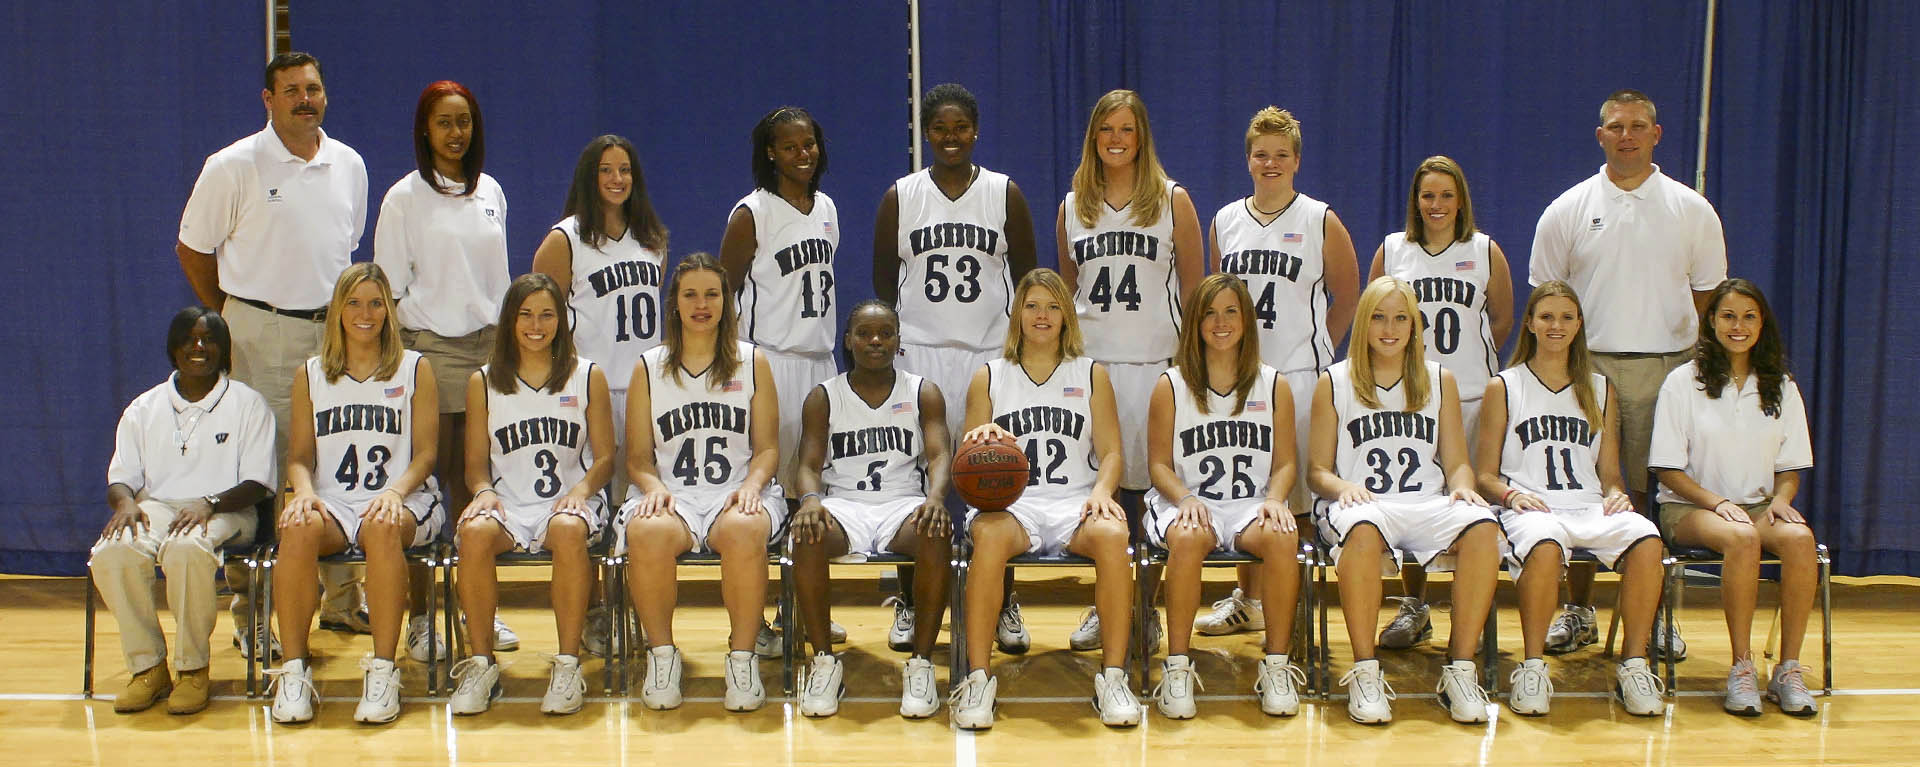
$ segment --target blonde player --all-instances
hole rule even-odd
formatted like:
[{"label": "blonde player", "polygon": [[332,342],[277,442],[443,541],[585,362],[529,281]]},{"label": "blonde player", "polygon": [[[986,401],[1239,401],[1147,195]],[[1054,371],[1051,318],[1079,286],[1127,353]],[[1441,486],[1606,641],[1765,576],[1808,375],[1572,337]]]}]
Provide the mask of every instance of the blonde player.
[{"label": "blonde player", "polygon": [[1615,696],[1631,715],[1650,716],[1664,711],[1660,682],[1647,666],[1647,644],[1659,598],[1663,548],[1653,522],[1635,511],[1619,475],[1618,401],[1606,379],[1592,369],[1580,303],[1567,283],[1551,280],[1533,289],[1523,316],[1523,329],[1511,365],[1488,382],[1476,448],[1479,487],[1486,497],[1499,499],[1501,525],[1510,544],[1509,568],[1518,586],[1525,658],[1511,676],[1510,708],[1523,715],[1544,715],[1548,710],[1553,689],[1543,657],[1560,581],[1574,547],[1587,551],[1623,576],[1621,606],[1626,632],[1614,687]]},{"label": "blonde player", "polygon": [[403,550],[432,541],[443,525],[444,511],[434,477],[439,416],[437,380],[431,362],[419,353],[403,348],[388,281],[381,266],[363,262],[348,267],[338,280],[327,313],[327,326],[319,355],[308,360],[294,379],[287,473],[293,496],[281,512],[273,589],[287,659],[272,675],[278,688],[270,711],[275,721],[286,723],[310,721],[317,698],[308,653],[308,635],[317,600],[316,559],[357,547],[365,553],[373,654],[363,661],[363,691],[354,719],[369,723],[391,722],[400,712],[400,675],[395,660],[410,578]]},{"label": "blonde player", "polygon": [[493,619],[497,605],[496,556],[509,551],[550,552],[553,561],[551,594],[559,645],[541,708],[545,713],[572,714],[583,706],[585,685],[580,673],[579,656],[592,577],[587,548],[605,524],[605,489],[613,470],[614,439],[605,372],[591,361],[577,356],[559,285],[543,273],[515,278],[503,300],[499,325],[503,328],[489,362],[468,383],[467,473],[474,497],[457,522],[459,596],[468,618],[467,631],[473,655],[454,665],[456,687],[448,706],[455,715],[483,713],[500,693],[499,666],[493,662]]},{"label": "blonde player", "polygon": [[946,430],[945,400],[938,387],[916,375],[895,369],[901,320],[884,302],[867,300],[852,309],[845,341],[852,365],[849,371],[817,386],[807,397],[799,478],[800,504],[791,524],[798,608],[814,650],[800,698],[800,711],[809,717],[834,715],[845,689],[843,664],[831,651],[828,600],[828,557],[896,552],[914,556],[926,576],[914,582],[916,611],[899,712],[908,719],[929,717],[938,709],[932,653],[946,603],[952,525],[945,501],[949,484],[951,449]]},{"label": "blonde player", "polygon": [[[1419,299],[1426,355],[1454,375],[1462,396],[1461,407],[1464,434],[1475,435],[1484,391],[1498,367],[1497,354],[1512,328],[1512,287],[1507,261],[1498,244],[1475,227],[1471,200],[1463,169],[1449,157],[1435,156],[1425,159],[1414,172],[1403,231],[1387,235],[1374,254],[1369,280],[1388,274],[1411,285]],[[1378,639],[1381,648],[1406,649],[1432,636],[1424,566],[1412,565],[1401,571],[1406,597],[1400,597],[1398,611]]]},{"label": "blonde player", "polygon": [[767,356],[752,345],[736,340],[739,321],[722,267],[705,252],[683,258],[668,285],[663,344],[647,352],[632,373],[626,434],[629,450],[627,470],[635,488],[616,519],[629,560],[631,597],[648,645],[642,703],[650,709],[669,709],[681,704],[682,655],[675,644],[672,619],[677,600],[675,557],[691,551],[714,551],[721,557],[722,594],[731,627],[725,659],[725,708],[747,712],[763,705],[765,694],[754,649],[765,604],[768,547],[781,533],[786,510],[774,473],[778,460],[778,394]]},{"label": "blonde player", "polygon": [[[1205,257],[1197,215],[1188,192],[1168,177],[1157,156],[1144,103],[1133,90],[1113,90],[1102,96],[1091,111],[1072,188],[1057,210],[1056,229],[1061,276],[1074,296],[1074,310],[1085,333],[1087,357],[1108,366],[1118,412],[1130,414],[1119,423],[1126,463],[1120,486],[1129,491],[1145,491],[1151,484],[1147,469],[1144,415],[1157,377],[1167,368],[1178,344],[1181,303],[1205,273]],[[1090,610],[1069,641],[1074,650],[1098,649],[1103,642],[1097,610]],[[1155,617],[1150,644],[1158,643],[1159,621]]]},{"label": "blonde player", "polygon": [[[1211,220],[1211,271],[1236,275],[1244,281],[1255,302],[1248,322],[1259,338],[1261,360],[1284,375],[1295,398],[1293,406],[1297,455],[1306,455],[1314,382],[1333,361],[1335,346],[1344,342],[1360,287],[1354,246],[1347,228],[1327,204],[1296,190],[1295,182],[1302,163],[1302,127],[1290,112],[1270,106],[1255,113],[1248,126],[1245,145],[1247,169],[1253,185],[1253,194],[1224,205]],[[1262,596],[1254,566],[1241,566],[1235,593],[1214,603],[1211,612],[1195,620],[1195,629],[1202,634],[1217,635],[1265,629]],[[1290,509],[1303,514],[1311,508],[1303,481],[1290,495]]]},{"label": "blonde player", "polygon": [[1356,662],[1340,682],[1348,688],[1348,716],[1358,722],[1372,724],[1390,722],[1393,691],[1383,680],[1374,649],[1382,576],[1396,570],[1403,551],[1433,569],[1455,569],[1449,661],[1442,669],[1437,698],[1457,722],[1483,722],[1488,718],[1486,691],[1478,684],[1473,659],[1492,600],[1500,554],[1496,521],[1477,491],[1459,416],[1458,392],[1451,373],[1424,358],[1418,302],[1409,284],[1384,276],[1370,283],[1359,299],[1346,359],[1332,366],[1317,382],[1311,426],[1309,487],[1323,501],[1315,516],[1322,539],[1333,542],[1341,605]]},{"label": "blonde player", "polygon": [[1293,399],[1287,380],[1260,358],[1254,301],[1243,281],[1231,275],[1215,274],[1202,280],[1187,308],[1177,362],[1155,386],[1150,407],[1148,444],[1155,487],[1147,496],[1149,537],[1168,551],[1166,598],[1169,612],[1169,649],[1155,706],[1168,718],[1185,719],[1195,716],[1195,672],[1187,653],[1200,594],[1202,561],[1213,550],[1244,551],[1262,558],[1256,570],[1267,598],[1264,602],[1265,652],[1254,687],[1265,713],[1289,717],[1299,711],[1298,688],[1306,678],[1287,656],[1298,589],[1298,533],[1287,500],[1294,484],[1295,454]]},{"label": "blonde player", "polygon": [[[1133,579],[1128,554],[1129,529],[1124,511],[1114,499],[1124,464],[1112,389],[1104,367],[1087,357],[1067,286],[1057,273],[1043,267],[1027,274],[1016,289],[1017,307],[1001,357],[977,370],[969,388],[966,445],[998,440],[1022,448],[1030,464],[1028,485],[1022,496],[1005,511],[970,511],[967,526],[973,543],[971,571],[998,574],[1010,558],[1025,552],[1077,554],[1095,560],[1095,609],[1105,614],[1103,668],[1094,678],[1093,704],[1103,723],[1115,727],[1138,725],[1141,711],[1124,670],[1131,619]],[[1003,583],[991,577],[968,582],[965,609],[968,674],[951,696],[953,724],[965,730],[992,727],[997,680],[987,674],[993,639],[988,631],[999,612]]]}]

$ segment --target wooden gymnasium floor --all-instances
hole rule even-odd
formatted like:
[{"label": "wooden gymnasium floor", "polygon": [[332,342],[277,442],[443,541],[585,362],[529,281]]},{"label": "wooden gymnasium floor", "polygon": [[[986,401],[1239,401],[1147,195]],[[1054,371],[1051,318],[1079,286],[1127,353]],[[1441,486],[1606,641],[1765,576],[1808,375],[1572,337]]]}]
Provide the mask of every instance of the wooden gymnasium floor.
[{"label": "wooden gymnasium floor", "polygon": [[[537,711],[547,672],[539,653],[554,650],[541,570],[504,570],[504,615],[523,637],[522,650],[503,655],[507,698],[482,717],[452,718],[442,699],[423,699],[424,668],[406,664],[407,708],[393,726],[365,727],[351,721],[367,639],[318,631],[313,643],[322,702],[315,723],[298,727],[272,724],[264,701],[244,699],[243,668],[224,610],[214,640],[215,703],[199,716],[173,717],[159,707],[137,715],[115,715],[108,700],[79,698],[83,579],[0,577],[0,623],[11,640],[0,648],[0,764],[421,764],[768,765],[809,764],[1324,764],[1913,764],[1920,761],[1911,738],[1920,713],[1920,578],[1834,579],[1838,691],[1811,721],[1769,712],[1748,720],[1721,713],[1718,696],[1729,661],[1714,589],[1692,586],[1680,619],[1692,656],[1680,665],[1681,694],[1663,718],[1628,717],[1605,697],[1612,668],[1596,646],[1550,661],[1558,693],[1550,718],[1522,719],[1501,706],[1490,724],[1470,727],[1451,723],[1432,698],[1441,650],[1434,644],[1383,656],[1399,695],[1392,726],[1360,726],[1346,719],[1343,699],[1307,703],[1296,719],[1270,719],[1260,712],[1249,691],[1259,650],[1253,635],[1198,639],[1193,652],[1206,687],[1197,719],[1175,723],[1150,712],[1138,728],[1112,732],[1099,724],[1087,702],[1097,655],[1063,649],[1089,595],[1090,571],[1030,568],[1018,587],[1036,646],[1026,657],[996,656],[1001,711],[995,729],[978,735],[950,729],[944,708],[932,721],[905,721],[896,715],[900,656],[883,645],[891,611],[881,607],[875,568],[836,568],[835,618],[848,627],[849,698],[836,718],[808,721],[778,695],[778,662],[762,663],[771,700],[755,714],[731,714],[720,708],[719,660],[725,631],[713,569],[685,568],[678,636],[688,656],[687,703],[676,711],[654,713],[633,702],[595,698],[574,717],[545,717]],[[102,613],[99,691],[110,697],[125,681],[114,621]],[[1501,587],[1502,682],[1512,667],[1519,634],[1510,583]],[[1336,675],[1350,658],[1336,609],[1331,617]],[[1809,684],[1818,687],[1818,614],[1808,644]],[[1225,591],[1231,570],[1208,570],[1208,599]],[[1611,605],[1612,580],[1603,574],[1597,597]],[[1756,642],[1765,635],[1768,612],[1756,619]],[[1447,617],[1436,607],[1436,627],[1444,637]],[[1765,586],[1761,605],[1771,605],[1773,588]],[[945,634],[935,663],[946,661]]]}]

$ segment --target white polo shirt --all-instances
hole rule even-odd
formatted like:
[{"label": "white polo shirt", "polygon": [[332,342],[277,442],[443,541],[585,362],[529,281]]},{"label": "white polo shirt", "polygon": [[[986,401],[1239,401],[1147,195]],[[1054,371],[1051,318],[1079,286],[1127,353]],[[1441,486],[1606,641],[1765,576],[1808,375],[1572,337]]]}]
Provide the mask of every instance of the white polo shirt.
[{"label": "white polo shirt", "polygon": [[269,489],[275,488],[276,470],[274,459],[275,423],[265,398],[253,389],[224,375],[208,394],[194,403],[184,399],[175,387],[176,374],[136,397],[124,412],[118,424],[114,452],[107,471],[108,485],[121,484],[160,500],[186,500],[226,491],[250,479]]},{"label": "white polo shirt", "polygon": [[[1657,469],[1681,469],[1704,488],[1741,504],[1757,503],[1773,495],[1775,473],[1802,470],[1814,465],[1801,393],[1790,376],[1783,384],[1778,418],[1763,413],[1756,376],[1749,375],[1744,388],[1736,391],[1731,382],[1723,387],[1720,398],[1710,400],[1696,380],[1698,364],[1690,361],[1671,372],[1663,382],[1656,407],[1648,466]],[[1685,501],[1663,485],[1657,498],[1664,503]]]},{"label": "white polo shirt", "polygon": [[1697,314],[1690,293],[1714,289],[1727,275],[1726,250],[1721,221],[1710,203],[1695,191],[1661,173],[1656,164],[1651,176],[1635,190],[1622,190],[1607,177],[1606,168],[1560,195],[1540,216],[1532,246],[1529,282],[1535,286],[1556,278],[1572,285],[1585,308],[1589,348],[1601,352],[1669,353],[1690,348],[1697,338]]},{"label": "white polo shirt", "polygon": [[179,241],[197,252],[217,254],[219,289],[230,295],[261,301],[286,310],[311,310],[326,306],[338,275],[345,269],[364,231],[368,190],[367,170],[358,152],[323,134],[314,160],[306,161],[289,152],[269,126],[222,149],[207,158],[180,220]]},{"label": "white polo shirt", "polygon": [[391,282],[401,326],[449,337],[466,335],[496,323],[500,302],[510,283],[505,225],[508,204],[499,183],[482,172],[472,195],[460,195],[465,186],[435,173],[438,182],[453,193],[440,193],[415,170],[393,184],[383,199],[374,236],[374,262],[382,267]]}]

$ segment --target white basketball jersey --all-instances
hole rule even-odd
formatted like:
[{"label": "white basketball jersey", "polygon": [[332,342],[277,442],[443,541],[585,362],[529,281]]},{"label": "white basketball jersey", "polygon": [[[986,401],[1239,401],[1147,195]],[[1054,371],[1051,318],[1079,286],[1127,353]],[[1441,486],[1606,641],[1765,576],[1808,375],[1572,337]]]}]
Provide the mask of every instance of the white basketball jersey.
[{"label": "white basketball jersey", "polygon": [[[592,459],[587,420],[592,362],[583,357],[578,359],[572,374],[559,393],[534,388],[519,379],[513,394],[502,394],[490,386],[486,388],[490,463],[494,488],[507,508],[543,508],[583,480]],[[480,368],[484,377],[490,366]]]},{"label": "white basketball jersey", "polygon": [[1416,412],[1403,412],[1406,400],[1405,380],[1375,391],[1382,408],[1373,410],[1362,405],[1354,393],[1350,363],[1345,359],[1329,368],[1336,421],[1336,474],[1347,481],[1360,483],[1378,498],[1393,499],[1427,498],[1447,494],[1443,468],[1439,465],[1439,417],[1442,394],[1439,364],[1426,362],[1429,395],[1425,407]]},{"label": "white basketball jersey", "polygon": [[1059,500],[1085,498],[1098,474],[1091,413],[1093,359],[1083,356],[1061,361],[1046,381],[1034,382],[1021,365],[999,357],[988,363],[992,421],[1016,436],[1016,445],[1026,453],[1030,465],[1028,486],[1022,500]]},{"label": "white basketball jersey", "polygon": [[1262,361],[1282,372],[1321,371],[1333,362],[1334,354],[1328,327],[1328,307],[1323,250],[1327,204],[1299,193],[1274,220],[1262,226],[1248,209],[1248,199],[1237,200],[1222,207],[1213,218],[1213,232],[1221,253],[1219,271],[1242,278],[1253,298]]},{"label": "white basketball jersey", "polygon": [[824,193],[815,192],[812,213],[804,214],[776,194],[758,188],[738,202],[734,208],[746,207],[753,217],[757,246],[742,287],[739,305],[742,333],[747,340],[775,351],[818,354],[833,352],[837,340],[833,259],[839,240],[839,220],[834,202]]},{"label": "white basketball jersey", "polygon": [[624,392],[641,354],[659,344],[661,330],[660,293],[663,282],[664,254],[638,244],[630,231],[620,239],[607,241],[600,249],[588,245],[579,235],[575,217],[567,217],[552,228],[566,235],[571,251],[571,281],[568,304],[572,314],[572,329],[579,356],[605,364],[609,388]]},{"label": "white basketball jersey", "polygon": [[1172,386],[1175,407],[1172,443],[1175,469],[1182,482],[1204,501],[1211,502],[1265,498],[1272,467],[1274,411],[1278,408],[1291,420],[1293,402],[1273,400],[1277,372],[1271,366],[1261,365],[1255,382],[1240,413],[1232,413],[1237,402],[1232,390],[1225,394],[1209,391],[1208,412],[1202,414],[1178,366],[1165,372]]},{"label": "white basketball jersey", "polygon": [[745,478],[753,452],[751,441],[751,404],[755,391],[753,346],[737,341],[740,364],[729,381],[714,381],[711,368],[697,374],[681,369],[678,382],[667,374],[665,345],[648,351],[643,357],[648,370],[655,465],[660,478],[675,495],[709,495],[731,491]]},{"label": "white basketball jersey", "polygon": [[1092,227],[1083,226],[1074,212],[1077,199],[1072,191],[1065,197],[1065,229],[1069,244],[1069,255],[1078,267],[1075,303],[1088,357],[1103,362],[1146,363],[1171,359],[1178,345],[1181,309],[1178,296],[1173,233],[1172,192],[1177,185],[1169,180],[1160,219],[1143,228],[1132,224],[1130,205],[1116,210],[1102,200],[1099,217]]},{"label": "white basketball jersey", "polygon": [[[345,373],[334,383],[327,383],[319,357],[312,357],[304,364],[314,419],[315,462],[312,480],[315,493],[321,497],[344,504],[350,510],[358,512],[410,466],[412,459],[412,398],[415,393],[420,354],[405,350],[393,379],[358,381]],[[429,508],[439,492],[433,476],[405,500],[421,509]]]},{"label": "white basketball jersey", "polygon": [[1454,375],[1463,402],[1480,400],[1492,375],[1498,370],[1497,352],[1487,315],[1487,289],[1490,279],[1490,237],[1476,231],[1468,242],[1453,242],[1439,254],[1429,254],[1422,245],[1407,240],[1404,232],[1387,235],[1383,244],[1384,273],[1410,283],[1421,304],[1427,359],[1439,363]]},{"label": "white basketball jersey", "polygon": [[871,406],[853,390],[845,373],[818,385],[824,389],[829,409],[829,433],[826,458],[822,479],[830,496],[870,503],[924,496],[923,437],[921,433],[919,399],[922,378],[902,371],[896,374],[893,388],[879,407]]},{"label": "white basketball jersey", "polygon": [[[1578,403],[1571,383],[1557,392],[1546,387],[1530,369],[1522,365],[1498,373],[1505,383],[1507,412],[1500,469],[1505,481],[1511,486],[1540,497],[1552,509],[1580,508],[1602,502],[1602,492],[1596,466],[1604,424],[1591,424]],[[1604,410],[1607,384],[1605,377],[1595,372],[1591,376],[1596,401]]]},{"label": "white basketball jersey", "polygon": [[1005,235],[1008,177],[975,165],[978,175],[958,199],[948,199],[925,170],[901,178],[894,184],[898,203],[897,252],[901,261],[897,306],[902,328],[902,342],[922,346],[952,346],[980,350],[998,349],[1004,342],[1013,289]]}]

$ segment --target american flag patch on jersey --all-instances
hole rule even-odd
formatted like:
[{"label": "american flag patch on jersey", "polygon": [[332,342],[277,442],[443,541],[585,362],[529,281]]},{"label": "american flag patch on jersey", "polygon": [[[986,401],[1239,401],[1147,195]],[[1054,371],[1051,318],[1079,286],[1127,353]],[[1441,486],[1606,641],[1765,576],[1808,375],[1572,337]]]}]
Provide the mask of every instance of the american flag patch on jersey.
[{"label": "american flag patch on jersey", "polygon": [[1247,412],[1265,412],[1267,408],[1265,401],[1248,401],[1243,409]]},{"label": "american flag patch on jersey", "polygon": [[1070,398],[1085,398],[1085,390],[1080,387],[1068,386],[1063,388],[1063,396]]},{"label": "american flag patch on jersey", "polygon": [[824,233],[828,236],[833,236],[835,229],[833,222],[829,221],[822,222]]},{"label": "american flag patch on jersey", "polygon": [[578,398],[574,395],[559,395],[559,407],[578,408]]},{"label": "american flag patch on jersey", "polygon": [[1283,234],[1282,239],[1283,243],[1303,243],[1303,237],[1302,233],[1288,232]]},{"label": "american flag patch on jersey", "polygon": [[405,386],[395,386],[393,387],[388,387],[384,389],[384,396],[387,398],[395,398],[402,397],[405,393]]},{"label": "american flag patch on jersey", "polygon": [[891,412],[894,414],[904,414],[912,412],[912,403],[908,402],[899,402],[891,406]]},{"label": "american flag patch on jersey", "polygon": [[744,390],[744,385],[743,381],[737,379],[728,381],[724,383],[721,389],[722,392],[740,392]]},{"label": "american flag patch on jersey", "polygon": [[1461,261],[1457,261],[1454,266],[1456,271],[1472,271],[1476,266],[1476,261],[1472,260],[1465,260]]}]

